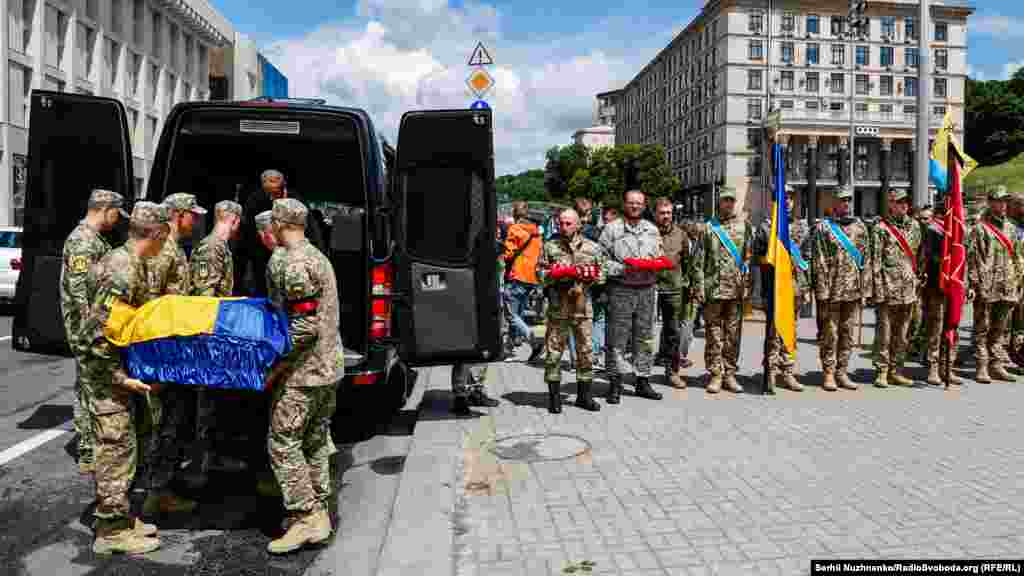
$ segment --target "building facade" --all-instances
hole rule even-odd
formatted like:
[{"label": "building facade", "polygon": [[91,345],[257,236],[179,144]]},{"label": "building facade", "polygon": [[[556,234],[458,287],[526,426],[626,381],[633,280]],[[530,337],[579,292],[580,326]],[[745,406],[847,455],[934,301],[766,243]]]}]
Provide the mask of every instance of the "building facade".
[{"label": "building facade", "polygon": [[615,126],[616,122],[616,114],[615,103],[621,91],[617,90],[597,94],[594,112],[594,118],[593,122],[595,126]]},{"label": "building facade", "polygon": [[597,125],[589,128],[578,130],[573,134],[573,143],[585,146],[592,149],[615,146],[615,130],[613,126],[607,125]]},{"label": "building facade", "polygon": [[853,158],[854,211],[861,215],[878,214],[883,208],[882,189],[912,186],[917,111],[918,33],[926,34],[932,72],[930,127],[934,135],[947,111],[951,113],[961,143],[967,63],[967,19],[975,9],[963,0],[933,0],[929,30],[919,30],[917,0],[881,0],[868,3],[868,32],[855,38],[846,33],[847,1],[808,0],[780,3],[769,12],[767,2],[739,0],[711,0],[698,16],[615,96],[616,143],[662,143],[672,169],[683,184],[682,201],[687,212],[710,214],[714,208],[716,185],[727,184],[736,188],[740,205],[754,218],[764,217],[771,199],[764,175],[767,140],[783,144],[787,161],[787,180],[801,192],[800,213],[805,216],[810,193],[814,195],[819,216],[827,207],[832,191],[849,182],[850,130],[854,125]]}]

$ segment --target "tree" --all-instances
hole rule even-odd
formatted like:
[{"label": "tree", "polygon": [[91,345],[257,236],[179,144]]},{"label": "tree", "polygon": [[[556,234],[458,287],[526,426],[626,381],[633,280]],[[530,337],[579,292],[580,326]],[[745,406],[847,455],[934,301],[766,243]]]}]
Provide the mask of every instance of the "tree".
[{"label": "tree", "polygon": [[971,79],[966,80],[965,143],[966,152],[974,158],[982,165],[990,165],[1002,163],[1024,151],[1024,69],[1019,69],[1009,81],[975,81]]},{"label": "tree", "polygon": [[629,188],[640,188],[651,198],[675,196],[681,186],[678,179],[673,176],[667,163],[664,149],[659,145],[627,145],[601,148],[591,151],[582,145],[555,147],[547,151],[544,184],[549,200],[567,202],[577,197],[583,197],[612,206],[621,206],[622,194]]},{"label": "tree", "polygon": [[530,201],[544,201],[547,197],[545,186],[545,171],[538,169],[522,172],[516,175],[505,175],[497,178],[495,183],[497,196],[502,202],[519,200]]}]

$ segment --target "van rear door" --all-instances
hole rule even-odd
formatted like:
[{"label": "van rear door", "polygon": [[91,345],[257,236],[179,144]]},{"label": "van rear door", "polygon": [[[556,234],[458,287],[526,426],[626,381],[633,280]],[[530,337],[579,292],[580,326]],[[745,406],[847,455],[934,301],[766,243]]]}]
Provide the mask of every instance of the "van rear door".
[{"label": "van rear door", "polygon": [[399,339],[399,355],[407,364],[423,366],[467,362],[492,361],[500,357],[500,310],[498,289],[492,116],[490,110],[409,111],[401,119],[393,180],[399,215],[396,233],[395,275],[396,305],[392,314],[394,330]]},{"label": "van rear door", "polygon": [[16,289],[13,329],[13,348],[25,352],[69,356],[60,304],[60,284],[63,245],[66,238],[84,216],[92,188],[105,188],[121,193],[130,204],[134,196],[130,139],[125,108],[118,100],[59,92],[33,90],[30,111],[28,175],[24,220],[23,266]]}]

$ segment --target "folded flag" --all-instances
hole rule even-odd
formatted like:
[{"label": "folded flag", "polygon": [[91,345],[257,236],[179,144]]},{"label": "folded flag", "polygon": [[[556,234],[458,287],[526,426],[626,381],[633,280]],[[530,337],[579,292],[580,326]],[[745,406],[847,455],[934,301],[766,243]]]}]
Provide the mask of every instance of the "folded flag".
[{"label": "folded flag", "polygon": [[664,256],[655,259],[633,258],[625,258],[623,262],[633,268],[646,271],[652,271],[656,272],[662,270],[671,269],[673,266],[671,260]]},{"label": "folded flag", "polygon": [[551,267],[548,275],[552,280],[573,279],[577,278],[577,272],[575,266],[570,266],[556,264]]},{"label": "folded flag", "polygon": [[218,298],[168,295],[136,308],[116,303],[104,329],[108,340],[121,349],[123,362],[129,375],[145,382],[156,382],[217,388],[263,391],[266,372],[276,361],[291,350],[287,315],[264,298]]}]

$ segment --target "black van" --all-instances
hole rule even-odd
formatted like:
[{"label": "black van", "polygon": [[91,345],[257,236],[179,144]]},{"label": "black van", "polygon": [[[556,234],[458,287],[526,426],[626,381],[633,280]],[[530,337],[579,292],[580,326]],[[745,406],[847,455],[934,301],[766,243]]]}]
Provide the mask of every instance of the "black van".
[{"label": "black van", "polygon": [[[192,192],[209,211],[219,200],[245,198],[267,167],[284,171],[307,203],[328,207],[334,225],[323,246],[335,269],[339,286],[341,333],[346,354],[344,374],[338,374],[339,406],[357,404],[357,411],[396,411],[412,391],[411,367],[494,360],[500,356],[500,310],[496,269],[496,203],[494,181],[492,113],[488,110],[447,110],[407,112],[401,119],[397,150],[384,143],[364,110],[329,106],[321,100],[265,99],[237,102],[189,102],[176,105],[166,118],[152,164],[146,199],[157,201],[174,192]],[[25,202],[23,266],[16,292],[12,347],[23,352],[69,356],[59,305],[62,242],[84,214],[91,189],[108,188],[134,198],[132,148],[125,107],[115,99],[37,90],[32,92],[27,195]],[[212,218],[195,226],[193,239],[203,238],[212,228]]]}]

